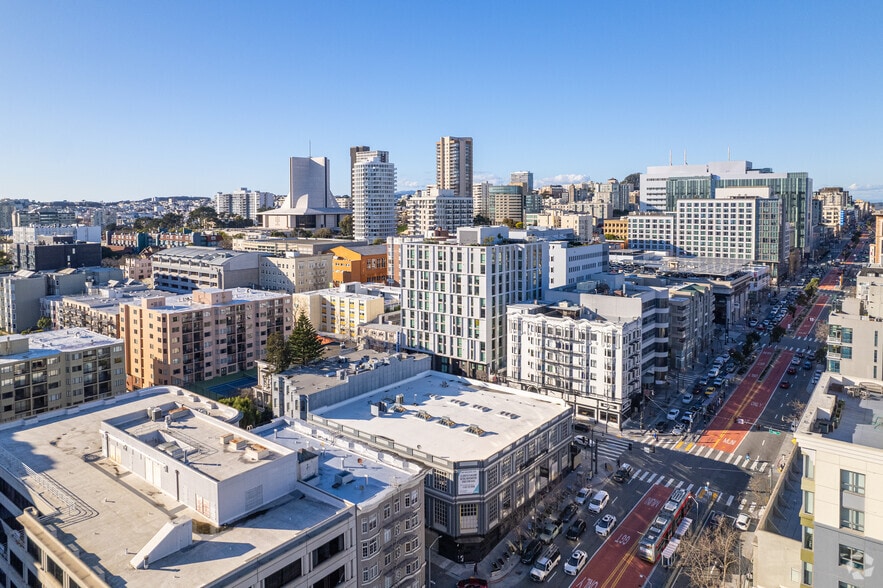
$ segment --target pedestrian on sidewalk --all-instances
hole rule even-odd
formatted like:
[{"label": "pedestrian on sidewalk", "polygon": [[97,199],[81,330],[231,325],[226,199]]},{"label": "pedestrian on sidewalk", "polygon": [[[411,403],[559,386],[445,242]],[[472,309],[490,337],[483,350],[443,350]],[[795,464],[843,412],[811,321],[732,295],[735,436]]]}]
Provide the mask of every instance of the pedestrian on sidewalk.
[{"label": "pedestrian on sidewalk", "polygon": [[619,467],[621,465],[620,460],[618,457],[616,460],[617,467]]},{"label": "pedestrian on sidewalk", "polygon": [[478,575],[478,564],[477,561],[474,565],[473,571],[473,575],[476,576]]}]

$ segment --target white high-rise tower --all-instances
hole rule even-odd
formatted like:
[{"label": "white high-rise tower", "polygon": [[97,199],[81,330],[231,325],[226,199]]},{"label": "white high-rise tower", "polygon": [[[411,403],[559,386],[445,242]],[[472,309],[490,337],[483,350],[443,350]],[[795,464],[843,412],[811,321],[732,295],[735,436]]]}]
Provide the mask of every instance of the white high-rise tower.
[{"label": "white high-rise tower", "polygon": [[366,240],[383,239],[396,234],[395,196],[396,180],[395,165],[389,162],[388,151],[364,151],[356,153],[352,171],[353,192],[352,196],[353,208],[353,229],[355,240]]}]

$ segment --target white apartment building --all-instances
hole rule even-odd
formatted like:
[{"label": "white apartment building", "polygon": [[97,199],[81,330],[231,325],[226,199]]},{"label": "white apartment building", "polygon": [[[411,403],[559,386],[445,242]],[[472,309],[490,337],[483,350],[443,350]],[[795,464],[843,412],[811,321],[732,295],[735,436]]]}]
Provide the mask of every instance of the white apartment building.
[{"label": "white apartment building", "polygon": [[489,219],[491,207],[490,200],[490,182],[485,181],[473,185],[472,190],[473,208],[473,212],[475,216],[481,215]]},{"label": "white apartment building", "polygon": [[414,235],[424,235],[428,232],[439,229],[453,234],[458,228],[473,226],[473,198],[455,196],[454,190],[442,190],[434,186],[428,186],[425,191],[418,191],[407,200],[406,206],[408,213],[409,234]]},{"label": "white apartment building", "polygon": [[659,213],[633,213],[628,216],[628,227],[627,231],[629,248],[640,250],[660,251],[672,255],[676,253],[675,240],[675,231],[676,219],[673,214]]},{"label": "white apartment building", "polygon": [[453,190],[456,197],[471,197],[473,181],[473,139],[469,137],[456,137],[444,136],[436,143],[436,167],[437,173],[436,184],[439,189],[446,190]]},{"label": "white apartment building", "polygon": [[598,243],[586,245],[577,245],[570,242],[555,241],[549,243],[548,282],[548,288],[552,289],[587,281],[595,274],[608,270],[609,243]]},{"label": "white apartment building", "polygon": [[879,585],[874,563],[883,561],[883,500],[880,490],[883,486],[880,464],[883,459],[883,411],[880,404],[883,380],[824,373],[810,398],[794,435],[802,465],[799,486],[800,508],[793,518],[798,520],[800,527],[795,541],[790,533],[775,545],[780,556],[776,566],[772,566],[759,551],[765,544],[759,546],[754,559],[761,564],[760,571],[767,585],[859,587]]},{"label": "white apartment building", "polygon": [[260,210],[274,208],[276,195],[272,193],[250,190],[246,186],[229,193],[217,192],[214,198],[215,209],[220,214],[227,214],[253,220],[257,220],[257,215]]},{"label": "white apartment building", "polygon": [[639,396],[641,388],[641,346],[642,334],[641,319],[637,317],[614,322],[606,320],[584,308],[562,301],[555,305],[526,303],[511,305],[508,310],[508,351],[507,376],[509,383],[537,393],[557,396],[572,404],[577,415],[618,426],[630,410],[634,397]]},{"label": "white apartment building", "polygon": [[504,369],[506,358],[506,309],[508,305],[541,298],[546,279],[544,267],[549,245],[546,241],[524,242],[504,242],[510,236],[507,227],[472,227],[458,229],[456,243],[402,243],[402,323],[406,347],[434,354],[434,369],[469,377],[490,378]]},{"label": "white apartment building", "polygon": [[355,153],[355,158],[352,168],[353,231],[355,239],[364,239],[370,241],[396,235],[395,197],[396,181],[396,172],[395,165],[389,162],[388,151],[361,151]]},{"label": "white apartment building", "polygon": [[[670,326],[669,292],[668,288],[642,285],[624,281],[623,274],[601,274],[596,277],[602,279],[607,286],[606,293],[587,292],[578,287],[571,287],[547,291],[545,300],[551,303],[565,301],[589,309],[603,319],[617,323],[638,319],[642,329],[641,344],[642,382],[645,387],[651,387],[656,383],[665,381],[669,372],[670,360],[669,354],[670,346],[669,330]],[[640,401],[640,397],[632,397],[631,405]],[[631,408],[623,406],[624,411]]]},{"label": "white apartment building", "polygon": [[327,287],[332,283],[333,254],[301,255],[290,253],[282,257],[261,257],[259,268],[259,284],[262,289],[292,293],[310,291]]}]

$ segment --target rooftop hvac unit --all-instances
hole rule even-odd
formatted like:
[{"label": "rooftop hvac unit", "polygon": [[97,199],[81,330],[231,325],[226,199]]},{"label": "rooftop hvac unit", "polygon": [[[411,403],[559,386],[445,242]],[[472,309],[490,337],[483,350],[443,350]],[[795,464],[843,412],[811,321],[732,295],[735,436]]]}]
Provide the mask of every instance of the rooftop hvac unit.
[{"label": "rooftop hvac unit", "polygon": [[395,398],[396,403],[400,405],[403,405],[405,400],[404,399],[404,394],[397,394]]},{"label": "rooftop hvac unit", "polygon": [[355,478],[351,472],[346,471],[335,474],[335,481],[333,485],[336,488],[349,483],[353,482]]},{"label": "rooftop hvac unit", "polygon": [[162,420],[163,414],[162,408],[158,407],[149,407],[147,410],[147,416],[149,420],[156,422]]}]

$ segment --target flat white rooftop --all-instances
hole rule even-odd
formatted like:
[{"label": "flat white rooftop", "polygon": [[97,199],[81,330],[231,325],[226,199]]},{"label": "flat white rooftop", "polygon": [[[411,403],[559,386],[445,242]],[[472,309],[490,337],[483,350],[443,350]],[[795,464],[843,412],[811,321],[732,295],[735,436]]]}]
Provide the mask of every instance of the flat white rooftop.
[{"label": "flat white rooftop", "polygon": [[[170,312],[197,310],[241,304],[247,302],[285,298],[290,296],[289,294],[245,288],[231,288],[232,298],[229,302],[222,302],[215,304],[196,303],[193,299],[193,294],[165,295],[165,305],[150,308],[151,311]],[[215,288],[202,288],[201,292],[219,292],[223,290]],[[140,302],[133,302],[136,306]]]},{"label": "flat white rooftop", "polygon": [[[428,371],[416,377],[387,388],[361,396],[349,401],[318,410],[314,414],[335,423],[369,434],[393,440],[400,445],[454,462],[486,459],[571,409],[562,400],[500,386],[459,378],[438,372]],[[376,405],[383,401],[389,409],[373,415],[372,405]],[[401,395],[404,402],[396,404],[396,396]]]},{"label": "flat white rooftop", "polygon": [[68,352],[86,349],[97,346],[116,344],[124,344],[123,340],[97,333],[84,328],[70,328],[44,332],[34,333],[28,336],[31,349],[55,350],[64,352]]},{"label": "flat white rooftop", "polygon": [[[223,405],[210,410],[206,399],[193,402],[190,394],[173,387],[156,387],[43,415],[37,418],[0,427],[0,464],[4,477],[20,480],[19,489],[30,495],[44,516],[41,522],[58,528],[57,538],[68,547],[77,547],[84,564],[102,570],[110,586],[200,586],[238,571],[251,560],[267,554],[336,515],[347,516],[345,504],[335,498],[311,491],[287,495],[256,513],[221,529],[207,525],[194,530],[192,546],[150,563],[149,569],[134,569],[129,562],[169,521],[185,516],[197,521],[204,520],[199,514],[103,456],[100,422],[128,416],[168,402],[182,403],[207,420],[216,416],[217,425],[206,426],[199,417],[187,423],[180,433],[194,437],[211,434],[214,427],[224,429],[223,421],[236,413]],[[221,458],[216,454],[202,458],[205,464],[190,464],[208,471]],[[261,443],[277,453],[290,451],[266,439]],[[242,435],[261,439],[242,430]]]}]

